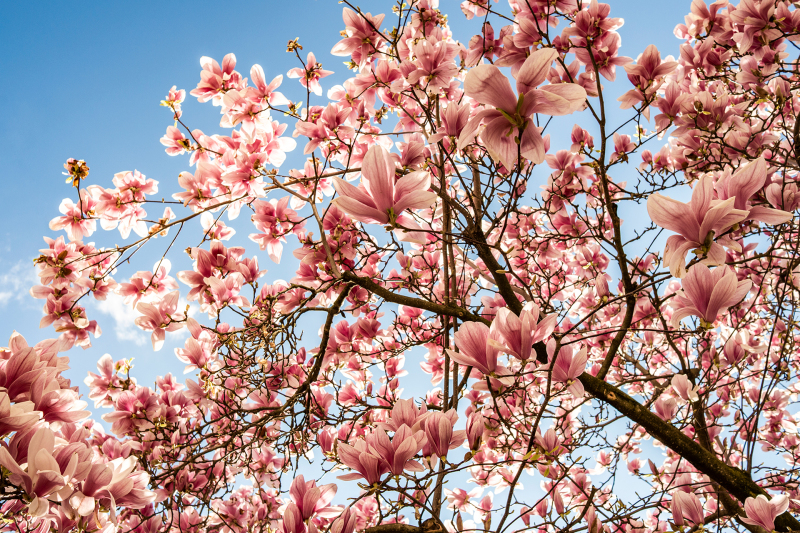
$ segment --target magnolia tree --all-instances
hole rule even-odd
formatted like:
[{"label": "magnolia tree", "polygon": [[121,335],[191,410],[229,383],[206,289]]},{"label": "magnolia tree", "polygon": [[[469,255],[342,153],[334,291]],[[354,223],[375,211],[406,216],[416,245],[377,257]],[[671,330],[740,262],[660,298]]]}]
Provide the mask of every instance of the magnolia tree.
[{"label": "magnolia tree", "polygon": [[[0,448],[3,530],[21,532],[135,531],[140,532],[419,533],[453,531],[696,531],[706,529],[800,531],[800,471],[796,406],[800,392],[798,184],[800,136],[799,10],[788,0],[694,1],[684,23],[676,27],[676,60],[649,45],[635,60],[620,55],[620,19],[595,0],[510,0],[509,6],[469,0],[460,9],[479,34],[456,40],[435,0],[411,0],[375,15],[346,6],[342,34],[331,53],[345,57],[352,76],[340,86],[323,87],[329,73],[296,39],[287,45],[299,66],[269,82],[258,64],[244,77],[231,53],[220,62],[205,57],[194,97],[221,109],[221,134],[194,130],[180,109],[186,93],[174,87],[163,102],[174,121],[161,140],[170,156],[189,155],[173,202],[157,199],[158,184],[137,171],[116,173],[110,187],[86,184],[87,162],[70,159],[65,166],[73,191],[49,226],[66,234],[50,239],[36,261],[41,282],[30,293],[45,302],[42,324],[58,331],[57,338],[30,346],[16,333],[0,353]],[[167,333],[185,328],[185,345],[174,352],[190,374],[183,384],[168,374],[151,387],[136,383],[128,361],[104,356],[85,382],[110,431],[91,421],[76,387],[63,377],[69,351],[101,333],[87,301],[122,297],[158,351]],[[251,249],[224,244],[234,233],[225,215],[276,263],[286,243],[299,265],[286,282],[266,275]],[[167,243],[155,268],[120,277],[122,261],[136,263],[138,250]],[[169,274],[182,253],[171,244],[201,225],[184,271]],[[101,228],[120,231],[124,244],[106,248],[85,241]],[[298,141],[307,159],[301,169],[281,166]],[[185,301],[201,312],[190,318]]]}]

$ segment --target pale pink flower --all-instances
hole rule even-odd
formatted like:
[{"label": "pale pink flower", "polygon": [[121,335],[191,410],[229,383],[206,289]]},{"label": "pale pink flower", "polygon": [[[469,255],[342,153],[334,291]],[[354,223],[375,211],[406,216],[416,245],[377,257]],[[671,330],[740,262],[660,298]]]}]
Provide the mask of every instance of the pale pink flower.
[{"label": "pale pink flower", "polygon": [[282,93],[274,91],[281,85],[283,79],[283,75],[278,75],[267,85],[263,68],[257,64],[250,68],[251,82],[255,85],[246,89],[246,98],[256,103],[266,103],[272,106],[287,105],[291,103]]},{"label": "pale pink flower", "polygon": [[553,362],[552,380],[563,383],[567,385],[569,391],[575,399],[581,399],[584,395],[584,389],[583,385],[578,378],[584,372],[588,356],[586,346],[576,353],[571,346],[562,346],[560,349]]},{"label": "pale pink flower", "polygon": [[306,63],[304,68],[293,68],[286,75],[290,78],[300,78],[300,83],[310,91],[319,96],[323,93],[319,80],[333,73],[332,71],[323,70],[321,64],[317,62],[313,53],[309,51]]},{"label": "pale pink flower", "polygon": [[80,199],[78,203],[74,203],[71,199],[67,198],[62,201],[59,207],[59,211],[65,216],[57,217],[51,220],[49,225],[50,229],[56,231],[64,228],[71,241],[80,241],[83,237],[92,235],[96,228],[96,221],[95,210],[97,202],[93,196],[87,189],[80,190]]},{"label": "pale pink flower", "polygon": [[176,126],[168,126],[166,133],[160,140],[161,144],[167,147],[165,150],[168,155],[179,155],[192,148],[191,141],[185,137],[181,131]]},{"label": "pale pink flower", "polygon": [[229,227],[220,219],[215,219],[214,215],[210,212],[206,211],[201,216],[201,222],[204,232],[204,236],[211,240],[221,240],[219,241],[229,240],[236,232],[233,228]]},{"label": "pale pink flower", "polygon": [[784,223],[792,219],[792,213],[763,206],[751,206],[750,201],[753,196],[764,188],[767,176],[767,164],[763,157],[759,158],[741,167],[733,174],[728,171],[720,177],[715,186],[718,197],[723,200],[734,198],[734,208],[749,212],[745,220],[755,220],[772,225]]},{"label": "pale pink flower", "polygon": [[680,527],[684,525],[684,519],[688,520],[691,525],[697,526],[704,524],[704,513],[702,505],[697,496],[693,493],[689,493],[679,490],[674,493],[671,504],[671,508],[674,524]]},{"label": "pale pink flower", "polygon": [[690,249],[699,249],[705,256],[705,261],[713,265],[724,264],[726,255],[723,246],[714,240],[715,236],[746,218],[749,212],[734,208],[735,198],[731,198],[718,202],[713,202],[713,182],[712,177],[705,175],[696,183],[689,203],[684,203],[656,193],[651,195],[647,201],[647,210],[654,223],[661,227],[679,233],[668,238],[664,254],[664,264],[669,267],[672,274],[677,277],[681,277],[686,273],[685,259]]},{"label": "pale pink flower", "polygon": [[456,411],[451,409],[445,413],[438,411],[434,411],[425,419],[424,426],[425,435],[427,438],[427,447],[433,456],[443,459],[445,459],[449,450],[456,448],[462,444],[466,438],[466,432],[463,430],[454,430],[454,425],[458,417]]},{"label": "pale pink flower", "polygon": [[490,328],[484,324],[477,322],[468,322],[461,325],[454,336],[455,343],[460,352],[448,349],[447,351],[453,361],[469,367],[473,367],[486,376],[506,375],[506,369],[498,364],[499,349],[489,343]]},{"label": "pale pink flower", "polygon": [[499,309],[490,329],[498,332],[505,344],[500,344],[491,338],[487,341],[495,347],[504,351],[523,361],[530,359],[533,353],[533,345],[544,340],[552,334],[557,322],[557,315],[542,316],[539,321],[539,308],[534,304],[527,304],[518,317],[507,308]]},{"label": "pale pink flower", "polygon": [[294,479],[291,485],[289,493],[293,501],[297,506],[303,520],[307,520],[313,516],[317,516],[323,518],[331,518],[338,515],[340,508],[332,507],[328,505],[335,495],[338,487],[334,484],[329,484],[318,486],[314,480],[306,482],[303,476],[301,475]]},{"label": "pale pink flower", "polygon": [[185,98],[185,89],[177,90],[177,86],[173,85],[165,99],[161,101],[160,105],[162,106],[171,108],[174,112],[174,118],[176,121],[182,116],[181,105]]},{"label": "pale pink flower", "polygon": [[12,404],[6,391],[0,388],[0,436],[4,436],[16,431],[17,432],[32,427],[41,417],[41,413],[34,410],[34,402],[26,401],[19,402]]},{"label": "pale pink flower", "polygon": [[682,374],[675,374],[671,381],[671,386],[683,400],[695,402],[699,400],[698,391],[700,386],[693,386],[686,375]]},{"label": "pale pink flower", "polygon": [[701,262],[691,267],[683,280],[683,290],[675,296],[672,305],[674,311],[671,322],[674,327],[678,327],[679,322],[684,318],[691,315],[698,316],[703,327],[710,327],[716,320],[718,315],[725,312],[728,308],[742,300],[748,293],[752,285],[752,280],[738,280],[736,274],[726,266],[716,268],[712,271]]},{"label": "pale pink flower", "polygon": [[366,223],[394,224],[401,213],[407,209],[423,209],[431,206],[437,198],[436,194],[428,190],[430,186],[431,178],[429,173],[422,171],[411,172],[398,180],[395,179],[395,166],[387,151],[379,145],[373,145],[368,151],[362,163],[362,180],[360,186],[356,187],[339,178],[334,178],[334,187],[340,196],[332,202],[356,220]]},{"label": "pale pink flower", "polygon": [[78,457],[76,453],[63,470],[54,457],[55,435],[51,429],[47,427],[39,428],[31,439],[28,446],[27,463],[24,468],[18,464],[5,447],[0,447],[0,465],[10,472],[9,479],[13,485],[19,486],[29,496],[28,512],[34,516],[42,516],[48,512],[49,508],[48,497],[61,489],[70,481],[77,467]]},{"label": "pale pink flower", "polygon": [[764,495],[759,495],[755,498],[750,497],[746,499],[744,506],[746,517],[740,519],[747,524],[763,527],[768,531],[774,531],[775,527],[774,520],[788,509],[790,501],[787,495],[783,494],[769,499]]},{"label": "pale pink flower", "polygon": [[548,48],[536,51],[528,58],[517,73],[516,84],[519,97],[515,95],[508,80],[495,65],[482,64],[469,71],[464,82],[465,93],[480,103],[491,107],[479,112],[467,125],[460,135],[458,145],[460,149],[472,142],[474,134],[482,121],[487,124],[481,135],[484,145],[492,158],[500,162],[508,169],[512,169],[520,157],[531,160],[536,165],[545,159],[545,143],[531,118],[534,113],[556,116],[570,114],[582,108],[586,97],[585,89],[576,84],[553,84],[537,88],[544,81],[552,63],[559,56],[556,50]]},{"label": "pale pink flower", "polygon": [[380,14],[374,16],[370,13],[359,13],[347,8],[343,8],[343,19],[346,27],[345,32],[345,37],[332,48],[331,54],[337,56],[350,56],[357,65],[363,66],[379,49],[384,40],[380,33],[380,27],[386,15]]},{"label": "pale pink flower", "polygon": [[186,316],[181,312],[177,312],[177,308],[179,297],[179,292],[175,291],[163,297],[157,306],[144,302],[140,302],[137,306],[137,310],[144,315],[135,319],[135,322],[138,326],[146,331],[152,331],[151,338],[154,350],[160,350],[163,344],[166,331],[174,331],[183,327],[182,322]]},{"label": "pale pink flower", "polygon": [[201,57],[200,62],[202,68],[201,75],[201,80],[195,89],[190,92],[190,94],[197,97],[200,102],[205,102],[212,99],[213,105],[217,106],[221,105],[224,94],[229,90],[239,88],[242,84],[242,79],[240,74],[234,70],[236,65],[236,58],[234,54],[228,53],[223,59],[221,68],[216,60],[205,56]]},{"label": "pale pink flower", "polygon": [[676,400],[672,398],[665,398],[661,395],[653,404],[657,415],[664,420],[669,421],[673,419],[678,410],[678,405]]}]

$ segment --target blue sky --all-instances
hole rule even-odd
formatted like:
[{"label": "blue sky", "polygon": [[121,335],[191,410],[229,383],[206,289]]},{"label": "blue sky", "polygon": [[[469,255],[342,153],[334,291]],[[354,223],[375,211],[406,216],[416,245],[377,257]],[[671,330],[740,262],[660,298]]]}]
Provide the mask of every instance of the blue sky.
[{"label": "blue sky", "polygon": [[[60,174],[67,157],[84,158],[92,168],[88,181],[108,187],[115,172],[137,169],[160,182],[159,196],[174,193],[179,172],[189,170],[187,158],[166,156],[159,140],[170,123],[170,113],[158,104],[173,84],[190,91],[199,79],[201,55],[220,59],[231,51],[238,57],[237,69],[246,76],[253,63],[261,64],[269,79],[298,65],[293,55],[285,52],[286,42],[298,36],[305,51],[313,50],[326,68],[337,73],[322,81],[325,91],[348,76],[341,59],[327,53],[340,36],[342,6],[335,1],[295,0],[291,2],[194,2],[190,4],[156,2],[112,3],[64,2],[19,2],[6,4],[0,26],[0,69],[5,80],[0,87],[4,108],[0,116],[0,161],[5,169],[0,207],[0,324],[0,346],[15,329],[32,342],[55,335],[50,329],[38,330],[41,305],[26,294],[36,279],[31,261],[43,246],[42,235],[57,236],[47,227],[61,200],[73,193]],[[99,357],[108,352],[116,359],[135,356],[135,373],[141,383],[152,384],[156,374],[182,373],[182,365],[174,357],[173,348],[183,342],[170,338],[160,353],[151,352],[148,335],[131,328],[116,328],[112,315],[92,310],[105,332],[88,351],[72,350],[70,377],[83,388],[83,378]],[[663,55],[677,55],[680,42],[671,33],[689,9],[689,0],[653,2],[612,1],[612,16],[623,17],[622,54],[635,58],[650,43],[656,44]],[[186,121],[210,134],[220,132],[218,109],[189,97],[183,109]],[[292,277],[290,248],[284,265],[274,265],[245,237],[250,231],[246,220],[238,220],[239,234],[234,242],[257,254],[270,279]],[[457,38],[465,43],[479,30],[479,20],[466,21],[454,0],[442,0],[441,8],[448,13]],[[87,240],[110,246],[121,241],[117,232],[99,232]],[[360,4],[365,11],[390,13],[391,1],[373,1]],[[296,80],[284,79],[285,94],[300,100],[301,89]],[[141,269],[152,268],[162,241],[137,265]],[[282,170],[303,162],[301,143]],[[623,82],[612,94],[628,89]],[[172,274],[188,266],[175,265]],[[122,306],[106,311],[121,313]]]}]

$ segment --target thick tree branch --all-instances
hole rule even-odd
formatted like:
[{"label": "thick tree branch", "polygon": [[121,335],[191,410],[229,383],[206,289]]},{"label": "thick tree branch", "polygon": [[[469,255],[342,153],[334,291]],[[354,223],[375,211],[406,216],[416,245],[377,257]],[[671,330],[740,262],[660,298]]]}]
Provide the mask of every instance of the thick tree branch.
[{"label": "thick tree branch", "polygon": [[[579,378],[587,392],[612,406],[631,420],[646,429],[648,433],[685,459],[697,469],[717,483],[742,502],[747,498],[768,494],[743,471],[725,463],[681,432],[678,428],[666,422],[645,408],[621,390],[585,372]],[[776,529],[780,531],[800,530],[800,522],[788,513],[784,513],[775,520]]]}]

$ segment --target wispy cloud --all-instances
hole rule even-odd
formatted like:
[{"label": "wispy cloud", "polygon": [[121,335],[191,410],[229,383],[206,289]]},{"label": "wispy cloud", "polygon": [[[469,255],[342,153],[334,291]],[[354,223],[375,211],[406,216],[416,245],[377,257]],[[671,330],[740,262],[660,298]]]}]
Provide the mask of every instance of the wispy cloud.
[{"label": "wispy cloud", "polygon": [[25,305],[27,307],[38,307],[37,302],[30,295],[29,291],[31,287],[38,283],[38,277],[36,273],[36,268],[33,264],[23,261],[19,261],[8,271],[0,275],[0,307],[4,307],[13,303]]},{"label": "wispy cloud", "polygon": [[134,323],[135,318],[142,315],[129,306],[125,304],[121,298],[112,295],[105,300],[97,301],[94,306],[101,312],[112,317],[115,323],[114,330],[116,336],[118,340],[126,342],[132,342],[140,347],[149,342],[149,336]]},{"label": "wispy cloud", "polygon": [[[114,330],[116,336],[119,341],[132,342],[139,346],[145,345],[150,343],[150,332],[146,332],[140,329],[135,323],[135,319],[143,314],[123,303],[123,299],[114,295],[110,295],[108,299],[95,302],[96,309],[102,313],[112,317],[115,323]],[[188,335],[188,331],[184,328],[173,332],[167,332],[167,337],[177,340]],[[178,309],[183,311],[187,303],[183,296],[179,301]],[[191,306],[189,312],[189,316],[195,315],[196,310],[196,306]]]}]

